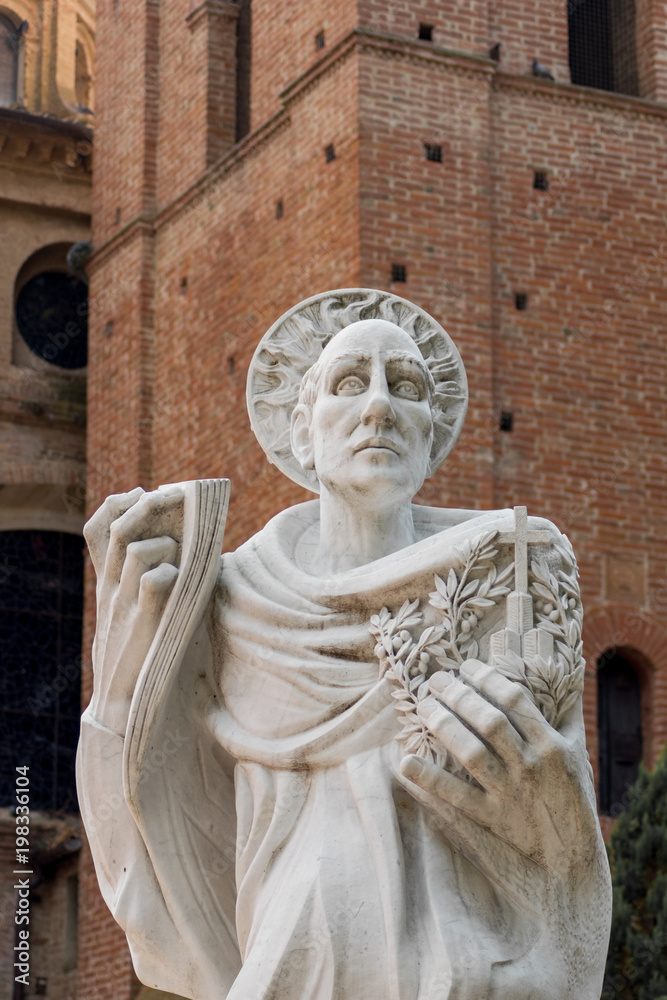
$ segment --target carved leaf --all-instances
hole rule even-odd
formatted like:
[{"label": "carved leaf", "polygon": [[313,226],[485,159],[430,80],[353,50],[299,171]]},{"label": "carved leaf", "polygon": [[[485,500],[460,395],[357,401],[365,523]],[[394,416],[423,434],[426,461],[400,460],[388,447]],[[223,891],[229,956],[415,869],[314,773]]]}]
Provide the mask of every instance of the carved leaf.
[{"label": "carved leaf", "polygon": [[410,753],[414,752],[420,748],[422,743],[422,738],[420,734],[418,734],[409,738],[406,744],[406,751]]},{"label": "carved leaf", "polygon": [[467,598],[472,596],[477,590],[479,586],[480,581],[476,579],[468,582],[464,587],[460,595],[460,599],[463,600]]},{"label": "carved leaf", "polygon": [[[513,574],[515,566],[513,560],[504,570],[499,573],[495,582],[499,583],[503,583]],[[491,568],[495,570],[495,566]]]},{"label": "carved leaf", "polygon": [[562,635],[562,629],[555,623],[547,619],[539,620],[537,627],[554,635],[560,638]]},{"label": "carved leaf", "polygon": [[436,659],[438,663],[443,669],[453,671],[457,673],[460,669],[460,665],[457,661],[452,659],[445,656],[437,656]]},{"label": "carved leaf", "polygon": [[473,659],[477,658],[479,650],[478,644],[476,640],[473,640],[467,649],[467,659]]},{"label": "carved leaf", "polygon": [[561,717],[575,706],[580,695],[579,691],[573,691],[567,696],[559,706],[559,714]]},{"label": "carved leaf", "polygon": [[539,582],[533,582],[531,589],[533,593],[553,603],[554,599],[554,596],[550,589],[545,585]]},{"label": "carved leaf", "polygon": [[517,654],[510,650],[505,654],[501,654],[496,657],[496,661],[497,665],[503,668],[503,672],[514,678],[526,679],[525,666],[523,659]]},{"label": "carved leaf", "polygon": [[475,610],[485,609],[494,607],[495,603],[492,599],[477,596],[472,598],[466,602],[468,607],[472,608]]},{"label": "carved leaf", "polygon": [[458,580],[455,572],[453,568],[451,568],[448,576],[446,589],[448,598],[453,598],[456,593],[458,585]]}]

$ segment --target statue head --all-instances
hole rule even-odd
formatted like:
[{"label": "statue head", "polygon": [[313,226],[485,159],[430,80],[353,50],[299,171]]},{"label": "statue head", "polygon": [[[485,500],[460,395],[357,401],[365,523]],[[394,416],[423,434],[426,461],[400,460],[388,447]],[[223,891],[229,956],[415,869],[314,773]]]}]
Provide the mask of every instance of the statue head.
[{"label": "statue head", "polygon": [[415,343],[397,324],[381,319],[356,321],[342,330],[326,346],[317,362],[303,376],[297,405],[292,414],[291,438],[292,450],[306,472],[314,470],[322,489],[341,495],[348,494],[356,503],[365,498],[378,507],[409,501],[420,488],[429,470],[434,427],[433,400],[435,389],[434,380]]},{"label": "statue head", "polygon": [[[443,328],[421,308],[389,292],[365,289],[346,289],[322,293],[296,305],[276,321],[258,345],[250,365],[247,387],[247,401],[251,425],[268,458],[295,482],[314,492],[320,492],[319,474],[324,474],[324,451],[318,455],[315,435],[313,456],[302,450],[306,440],[304,432],[317,408],[332,359],[347,345],[359,353],[359,389],[363,382],[363,364],[372,365],[360,357],[372,342],[413,357],[413,371],[420,370],[425,381],[426,399],[418,401],[429,410],[431,441],[426,470],[412,476],[413,482],[434,472],[453,448],[462,427],[467,407],[467,381],[459,352]],[[379,480],[383,461],[388,467],[394,459],[381,455],[379,448],[374,462],[370,462],[373,450],[359,460],[373,466],[373,473]],[[393,378],[394,359],[384,359],[385,377]],[[356,393],[346,390],[344,400],[351,400]]]}]

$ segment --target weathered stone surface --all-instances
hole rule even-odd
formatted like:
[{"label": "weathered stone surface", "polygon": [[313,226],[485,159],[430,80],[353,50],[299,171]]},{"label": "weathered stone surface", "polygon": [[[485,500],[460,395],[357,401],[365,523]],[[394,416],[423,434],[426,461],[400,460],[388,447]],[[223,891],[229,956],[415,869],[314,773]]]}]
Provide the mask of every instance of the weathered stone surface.
[{"label": "weathered stone surface", "polygon": [[458,353],[444,331],[418,308],[387,293],[350,290],[318,296],[289,313],[289,337],[276,347],[275,326],[258,348],[248,385],[257,437],[284,472],[320,491],[320,499],[285,510],[245,545],[219,560],[229,487],[223,479],[180,484],[110,497],[86,528],[99,583],[94,696],[83,720],[79,772],[82,809],[104,897],[129,939],[138,975],[149,986],[194,998],[325,1000],[374,996],[395,1000],[598,1000],[610,917],[609,873],[598,825],[582,720],[581,608],[574,555],[567,539],[548,521],[526,517],[526,510],[484,512],[415,507],[411,499],[454,444],[465,413],[466,383]]}]

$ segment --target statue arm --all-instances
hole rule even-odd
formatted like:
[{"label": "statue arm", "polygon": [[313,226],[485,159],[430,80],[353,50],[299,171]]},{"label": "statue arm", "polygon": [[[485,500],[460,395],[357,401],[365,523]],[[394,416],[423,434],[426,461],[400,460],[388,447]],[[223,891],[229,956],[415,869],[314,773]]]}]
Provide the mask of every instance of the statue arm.
[{"label": "statue arm", "polygon": [[[492,665],[473,659],[462,662],[459,676],[439,671],[429,679],[431,695],[420,704],[417,712],[446,759],[453,757],[466,771],[457,775],[415,755],[405,757],[402,764],[402,780],[415,798],[438,819],[446,836],[539,928],[538,941],[525,963],[536,962],[552,969],[553,1000],[597,1000],[601,986],[599,955],[608,935],[611,906],[610,876],[597,816],[591,768],[586,751],[581,698],[583,664],[580,660],[580,604],[566,593],[560,599],[558,622],[545,595],[549,589],[557,591],[563,573],[569,590],[576,589],[576,568],[569,544],[550,524],[553,542],[533,569],[531,591],[545,599],[537,617],[542,631],[569,633],[572,640],[571,656],[558,643],[550,659],[510,657]],[[573,680],[560,683],[569,670]]]},{"label": "statue arm", "polygon": [[[233,783],[213,761],[201,717],[212,686],[194,678],[212,677],[212,653],[207,638],[205,607],[210,596],[187,584],[190,544],[182,546],[185,490],[173,486],[149,495],[140,490],[110,498],[86,527],[86,536],[97,575],[98,621],[93,653],[94,695],[83,717],[77,766],[80,803],[102,893],[116,920],[126,932],[137,974],[148,985],[176,991],[195,1000],[226,995],[240,964],[234,924],[233,851],[228,850],[235,826]],[[191,592],[190,621],[178,634],[191,638],[175,646],[169,642],[169,619],[183,611],[182,591]],[[218,536],[210,536],[207,555],[212,585],[219,561]],[[149,744],[136,738],[138,718]],[[152,684],[161,671],[163,686]],[[186,858],[182,865],[174,865],[174,857]],[[174,600],[164,610],[173,588]]]}]

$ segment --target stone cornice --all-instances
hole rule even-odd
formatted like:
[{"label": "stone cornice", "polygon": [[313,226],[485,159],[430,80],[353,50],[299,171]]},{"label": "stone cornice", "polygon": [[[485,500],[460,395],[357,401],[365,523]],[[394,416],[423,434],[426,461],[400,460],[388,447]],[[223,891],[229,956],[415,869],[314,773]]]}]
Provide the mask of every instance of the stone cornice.
[{"label": "stone cornice", "polygon": [[63,162],[59,165],[63,171],[87,171],[90,165],[90,155],[92,151],[92,132],[90,128],[75,122],[65,121],[48,116],[35,115],[22,109],[0,108],[0,153],[4,159],[27,162],[40,167],[48,166],[54,158]]},{"label": "stone cornice", "polygon": [[12,131],[38,134],[41,136],[58,137],[63,141],[67,140],[76,142],[81,141],[92,142],[93,132],[91,128],[81,123],[61,119],[48,115],[38,115],[24,109],[0,107],[0,128],[2,132]]},{"label": "stone cornice", "polygon": [[535,77],[505,73],[497,69],[492,82],[493,89],[497,91],[514,91],[526,93],[540,100],[563,105],[571,105],[582,104],[602,110],[608,110],[636,115],[667,119],[667,105],[642,98],[563,82],[543,80]]}]

